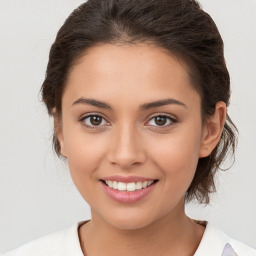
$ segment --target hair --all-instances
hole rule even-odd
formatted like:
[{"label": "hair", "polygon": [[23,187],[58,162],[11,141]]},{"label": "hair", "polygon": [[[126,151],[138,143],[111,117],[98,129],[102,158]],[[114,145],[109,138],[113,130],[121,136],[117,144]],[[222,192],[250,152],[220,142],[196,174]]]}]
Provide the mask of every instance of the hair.
[{"label": "hair", "polygon": [[[55,41],[51,47],[45,78],[41,88],[42,100],[46,105],[49,115],[55,115],[61,116],[62,95],[72,68],[83,55],[92,47],[105,44],[130,44],[149,43],[164,50],[184,63],[187,67],[192,86],[201,95],[201,107],[202,123],[215,113],[215,106],[218,101],[223,101],[228,107],[230,98],[230,79],[224,57],[224,46],[220,33],[210,15],[203,10],[197,1],[191,0],[88,0],[72,12],[58,32]],[[186,193],[186,202],[196,199],[200,203],[208,204],[210,200],[210,194],[216,191],[214,179],[215,174],[229,153],[234,154],[237,140],[236,133],[237,129],[227,113],[227,116],[220,141],[208,157],[199,159],[194,178]],[[53,143],[56,154],[60,156],[60,145],[54,132],[53,137]]]}]

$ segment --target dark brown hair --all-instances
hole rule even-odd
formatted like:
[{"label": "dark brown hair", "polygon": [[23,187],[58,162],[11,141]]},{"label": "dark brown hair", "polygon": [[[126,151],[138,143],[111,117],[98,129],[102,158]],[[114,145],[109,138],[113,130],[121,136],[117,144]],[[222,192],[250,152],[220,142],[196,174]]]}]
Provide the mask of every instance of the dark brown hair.
[{"label": "dark brown hair", "polygon": [[[223,41],[215,24],[210,15],[203,11],[197,1],[189,0],[89,0],[73,11],[60,29],[50,51],[49,60],[45,79],[42,86],[42,98],[47,107],[49,115],[53,115],[53,109],[56,108],[57,115],[61,116],[61,105],[62,95],[71,69],[75,64],[91,47],[102,44],[127,44],[150,43],[173,55],[186,64],[194,89],[200,94],[202,102],[202,122],[215,113],[215,106],[218,101],[222,101],[229,105],[230,93],[230,77],[225,62],[223,50]],[[186,194],[186,202],[196,198],[200,203],[209,203],[209,196],[211,192],[215,192],[214,176],[229,151],[234,154],[236,143],[236,128],[227,114],[227,117],[220,141],[209,157],[200,158],[194,178]],[[60,156],[60,145],[54,133],[53,142],[56,153]]]}]

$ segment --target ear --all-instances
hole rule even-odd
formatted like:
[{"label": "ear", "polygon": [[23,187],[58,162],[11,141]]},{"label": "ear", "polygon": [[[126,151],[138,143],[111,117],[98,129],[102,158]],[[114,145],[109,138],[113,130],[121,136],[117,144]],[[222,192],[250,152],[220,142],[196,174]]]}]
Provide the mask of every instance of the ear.
[{"label": "ear", "polygon": [[214,149],[218,143],[221,137],[221,136],[224,126],[226,119],[226,105],[224,102],[220,101],[216,104],[214,116],[213,114],[210,118],[206,123],[204,127],[199,156],[201,158],[209,156]]},{"label": "ear", "polygon": [[66,158],[67,157],[66,154],[65,146],[64,142],[62,126],[61,119],[56,113],[56,109],[54,108],[52,112],[53,114],[54,121],[54,125],[55,135],[60,145],[60,152],[62,156]]}]

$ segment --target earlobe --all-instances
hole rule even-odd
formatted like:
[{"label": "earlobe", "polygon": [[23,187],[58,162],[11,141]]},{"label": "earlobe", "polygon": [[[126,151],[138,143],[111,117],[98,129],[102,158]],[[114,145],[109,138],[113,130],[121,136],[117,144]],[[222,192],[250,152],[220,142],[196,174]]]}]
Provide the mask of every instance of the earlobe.
[{"label": "earlobe", "polygon": [[66,154],[64,141],[62,129],[61,122],[60,118],[55,114],[53,114],[54,122],[54,127],[56,139],[57,139],[60,145],[60,152],[63,157],[66,157]]},{"label": "earlobe", "polygon": [[206,122],[203,133],[199,156],[201,158],[209,156],[214,149],[218,143],[221,137],[226,118],[226,105],[224,102],[220,101],[221,102],[217,102],[214,115],[207,121]]}]

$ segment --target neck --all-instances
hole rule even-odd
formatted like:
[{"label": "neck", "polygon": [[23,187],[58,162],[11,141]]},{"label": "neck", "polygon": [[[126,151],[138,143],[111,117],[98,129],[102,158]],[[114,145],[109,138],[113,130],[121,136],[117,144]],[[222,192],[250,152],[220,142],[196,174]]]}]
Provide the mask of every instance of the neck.
[{"label": "neck", "polygon": [[98,255],[105,256],[115,256],[120,255],[125,256],[132,255],[136,256],[143,255],[159,255],[163,256],[168,255],[177,255],[181,256],[194,254],[201,240],[205,228],[197,224],[185,215],[184,208],[183,209],[169,214],[144,227],[130,230],[128,229],[119,229],[108,224],[101,217],[92,215],[92,220],[80,227],[79,233],[82,250],[86,256],[94,256]]}]

